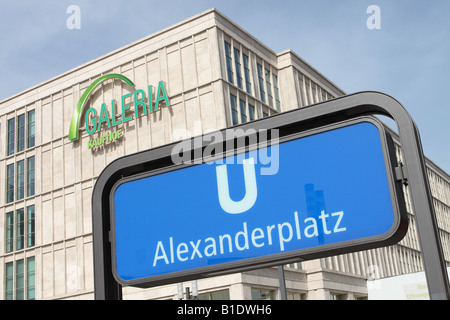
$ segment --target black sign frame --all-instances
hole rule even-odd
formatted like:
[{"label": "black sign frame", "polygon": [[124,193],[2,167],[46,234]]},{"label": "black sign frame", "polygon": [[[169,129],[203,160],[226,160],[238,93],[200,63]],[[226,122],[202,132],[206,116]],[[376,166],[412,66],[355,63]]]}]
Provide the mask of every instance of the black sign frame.
[{"label": "black sign frame", "polygon": [[[122,178],[114,185],[110,195],[110,213],[111,235],[113,274],[118,283],[125,286],[132,286],[145,288],[221,275],[287,264],[329,256],[381,247],[398,243],[406,234],[408,227],[408,220],[402,187],[402,179],[397,178],[395,171],[397,165],[394,142],[390,134],[379,120],[374,117],[364,116],[291,135],[280,138],[279,143],[300,139],[346,127],[362,123],[369,123],[376,127],[379,134],[387,180],[394,217],[391,228],[386,232],[382,234],[308,248],[301,249],[294,251],[288,251],[225,263],[164,274],[144,278],[125,280],[118,275],[116,262],[116,232],[114,200],[115,192],[120,185],[156,175],[160,175],[177,170],[182,170],[191,166],[198,165],[200,161],[191,161],[162,168],[156,168],[149,172],[145,172]],[[140,162],[144,162],[148,157],[161,159],[170,158],[171,154],[164,154],[158,150],[153,150],[156,155],[141,153],[127,156],[122,160],[126,161],[133,157],[138,157]],[[215,160],[250,150],[259,148],[258,144],[248,146],[239,150],[224,150],[225,154],[213,156]],[[195,137],[186,141],[189,145],[194,146],[193,140],[201,137]],[[193,153],[202,154],[193,149]],[[230,141],[222,141],[225,145]],[[208,159],[200,159],[203,163]],[[142,199],[143,202],[150,199]]]}]

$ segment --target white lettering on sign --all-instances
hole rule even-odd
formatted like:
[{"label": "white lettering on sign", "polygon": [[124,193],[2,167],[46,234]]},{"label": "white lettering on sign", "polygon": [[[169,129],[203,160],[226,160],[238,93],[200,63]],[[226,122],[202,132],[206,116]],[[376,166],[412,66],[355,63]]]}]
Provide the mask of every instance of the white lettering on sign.
[{"label": "white lettering on sign", "polygon": [[285,251],[288,244],[294,241],[316,237],[320,234],[319,230],[323,230],[323,236],[347,231],[346,227],[342,227],[342,221],[344,217],[344,211],[335,212],[330,215],[325,213],[323,209],[318,217],[307,217],[301,222],[297,210],[293,214],[293,221],[287,221],[262,227],[249,228],[247,222],[243,222],[241,230],[233,234],[224,234],[213,237],[208,237],[204,239],[197,239],[187,242],[176,243],[174,237],[169,237],[168,241],[157,241],[153,263],[153,268],[159,264],[170,264],[220,255],[231,253],[238,251],[250,250],[252,248],[261,248],[274,245],[278,246],[281,251]]},{"label": "white lettering on sign", "polygon": [[218,194],[220,205],[225,212],[232,214],[240,214],[252,208],[256,201],[257,197],[256,175],[255,170],[255,162],[254,158],[251,158],[243,160],[243,164],[245,187],[246,193],[243,199],[239,201],[233,201],[230,197],[227,172],[227,165],[223,165],[216,167]]}]

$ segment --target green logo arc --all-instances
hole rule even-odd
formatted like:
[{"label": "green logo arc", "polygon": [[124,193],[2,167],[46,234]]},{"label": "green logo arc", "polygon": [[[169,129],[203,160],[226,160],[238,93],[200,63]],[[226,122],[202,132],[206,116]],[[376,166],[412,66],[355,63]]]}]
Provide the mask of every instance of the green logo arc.
[{"label": "green logo arc", "polygon": [[131,80],[124,76],[119,74],[109,74],[102,76],[96,80],[86,89],[81,97],[78,102],[72,116],[70,125],[69,130],[69,137],[68,135],[69,140],[74,141],[78,139],[79,127],[80,120],[83,113],[84,108],[91,94],[95,89],[98,85],[107,80],[112,79],[118,79],[122,80],[127,83],[130,87],[134,87],[134,83]]}]

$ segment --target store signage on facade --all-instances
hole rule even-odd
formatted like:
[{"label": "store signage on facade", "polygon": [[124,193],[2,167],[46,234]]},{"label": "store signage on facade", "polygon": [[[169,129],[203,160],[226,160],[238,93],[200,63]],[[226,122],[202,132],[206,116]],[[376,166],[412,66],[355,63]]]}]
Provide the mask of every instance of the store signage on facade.
[{"label": "store signage on facade", "polygon": [[[156,171],[143,176],[121,179],[112,191],[111,204],[113,271],[118,282],[125,285],[146,284],[189,273],[205,274],[251,265],[275,263],[281,261],[297,261],[303,255],[323,251],[347,250],[361,244],[381,243],[402,238],[404,229],[400,227],[404,222],[398,208],[390,160],[389,137],[379,122],[369,117],[329,126],[282,140],[279,145],[273,145],[202,164],[177,167],[166,172]],[[259,160],[273,153],[278,155],[277,170],[270,174],[261,174],[266,165]]]},{"label": "store signage on facade", "polygon": [[[90,135],[97,134],[93,138],[88,141],[88,149],[95,148],[119,139],[123,134],[123,129],[119,129],[119,125],[144,115],[146,115],[158,110],[161,102],[165,102],[165,106],[170,106],[166,89],[164,83],[160,81],[155,93],[153,86],[149,85],[147,90],[139,89],[133,91],[122,96],[119,102],[113,99],[111,100],[109,109],[104,101],[101,105],[100,111],[93,107],[89,108],[86,112],[85,108],[91,95],[102,82],[112,79],[120,80],[132,88],[135,86],[133,82],[125,76],[118,74],[107,74],[96,79],[84,92],[78,102],[73,113],[69,130],[69,140],[74,141],[79,138],[79,128],[82,117],[85,116],[85,120],[86,132]],[[111,129],[110,132],[102,133],[106,128]]]}]

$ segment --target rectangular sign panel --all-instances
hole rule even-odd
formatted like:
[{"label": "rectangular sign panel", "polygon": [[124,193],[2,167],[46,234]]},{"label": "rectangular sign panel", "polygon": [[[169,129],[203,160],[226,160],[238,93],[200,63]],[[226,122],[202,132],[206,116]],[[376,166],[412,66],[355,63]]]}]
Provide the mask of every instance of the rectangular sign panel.
[{"label": "rectangular sign panel", "polygon": [[383,127],[375,120],[364,118],[359,120],[331,126],[282,140],[278,145],[252,150],[217,161],[155,172],[119,181],[111,194],[111,208],[113,272],[117,282],[126,285],[152,285],[166,279],[181,279],[185,277],[201,276],[253,266],[269,265],[294,260],[303,256],[326,252],[335,254],[352,251],[363,246],[386,244],[398,236],[401,217],[398,206],[386,135]]}]

